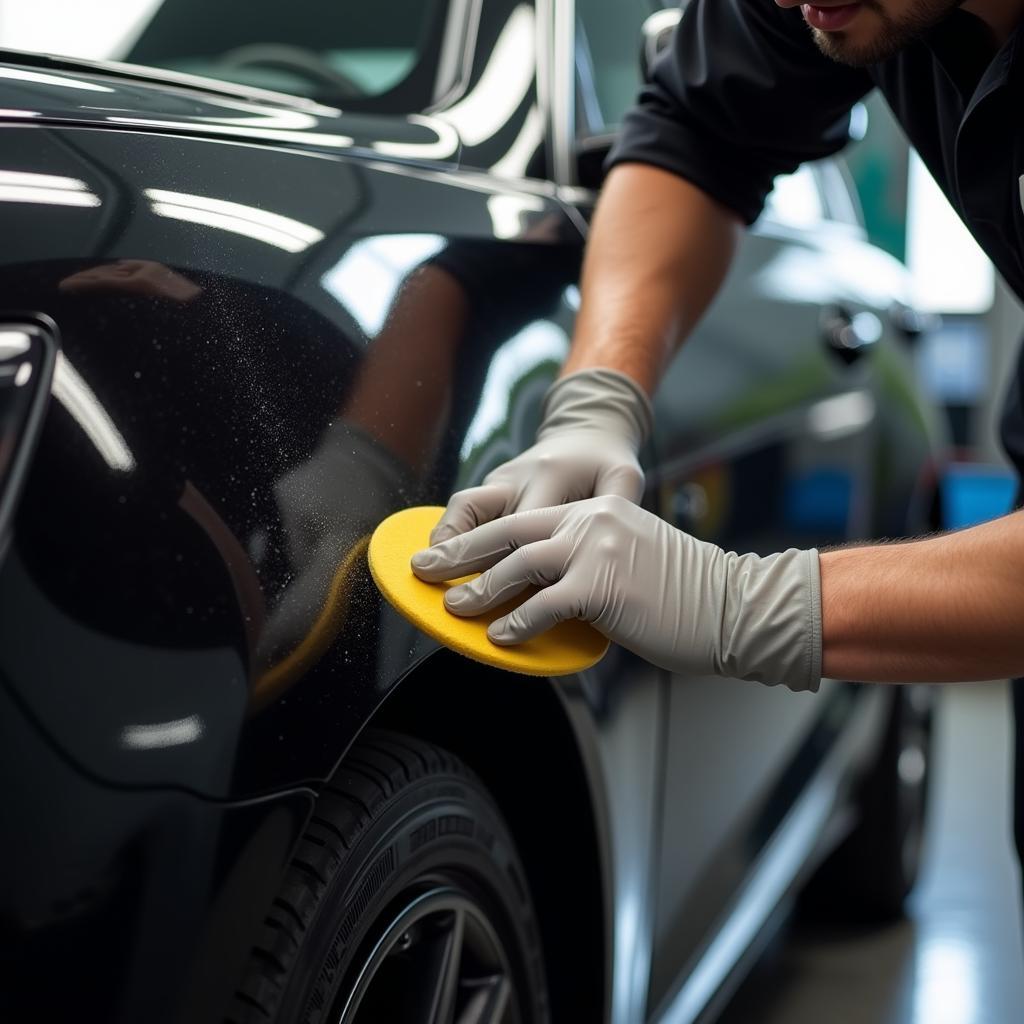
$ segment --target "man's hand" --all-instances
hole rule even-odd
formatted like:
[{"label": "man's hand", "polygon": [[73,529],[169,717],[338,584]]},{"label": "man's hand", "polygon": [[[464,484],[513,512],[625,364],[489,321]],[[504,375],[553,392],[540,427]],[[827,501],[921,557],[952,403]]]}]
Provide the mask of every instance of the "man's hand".
[{"label": "man's hand", "polygon": [[453,614],[478,615],[511,599],[532,585],[543,589],[489,627],[489,637],[499,646],[522,642],[569,618],[583,618],[611,639],[657,665],[681,673],[725,675],[787,685],[794,690],[817,689],[821,673],[821,624],[818,552],[792,550],[762,558],[754,554],[738,555],[697,540],[617,495],[517,513],[479,527],[415,555],[411,566],[419,578],[439,582],[482,571],[478,579],[446,591],[446,605]]},{"label": "man's hand", "polygon": [[489,474],[482,485],[455,493],[430,540],[435,544],[504,515],[597,496],[615,495],[637,503],[642,496],[644,476],[636,454],[650,430],[651,408],[647,396],[635,382],[621,372],[605,369],[587,369],[560,379],[545,396],[542,422],[534,446]]},{"label": "man's hand", "polygon": [[192,301],[200,295],[203,289],[181,274],[162,264],[148,260],[123,259],[80,271],[62,280],[58,286],[59,290],[71,293],[82,293],[112,291],[170,300],[184,304]]}]

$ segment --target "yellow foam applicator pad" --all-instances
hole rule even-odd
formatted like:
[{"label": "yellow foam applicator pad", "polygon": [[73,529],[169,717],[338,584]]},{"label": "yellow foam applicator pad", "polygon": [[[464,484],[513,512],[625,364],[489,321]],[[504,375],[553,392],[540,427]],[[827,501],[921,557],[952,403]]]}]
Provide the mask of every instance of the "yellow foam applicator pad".
[{"label": "yellow foam applicator pad", "polygon": [[368,550],[368,563],[373,579],[388,602],[417,627],[446,646],[477,661],[513,672],[538,676],[559,676],[581,671],[601,660],[609,645],[608,640],[589,624],[579,620],[569,620],[524,643],[506,647],[495,645],[487,636],[487,625],[506,614],[536,591],[532,589],[503,605],[476,617],[459,617],[448,611],[442,602],[447,588],[472,579],[476,574],[443,583],[429,583],[421,580],[411,571],[410,560],[413,554],[429,546],[429,535],[445,510],[441,506],[410,507],[392,515],[379,524],[371,537]]}]

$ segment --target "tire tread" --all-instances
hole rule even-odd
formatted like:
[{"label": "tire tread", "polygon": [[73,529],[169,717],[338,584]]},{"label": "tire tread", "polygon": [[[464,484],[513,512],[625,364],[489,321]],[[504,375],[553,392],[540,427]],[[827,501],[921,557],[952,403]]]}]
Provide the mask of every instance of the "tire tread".
[{"label": "tire tread", "polygon": [[274,1019],[305,934],[316,915],[321,898],[363,833],[370,828],[383,809],[410,785],[434,773],[452,774],[477,783],[476,776],[463,762],[429,743],[394,733],[369,730],[354,745],[329,783],[323,787],[313,815],[295,849],[282,887],[259,930],[246,971],[224,1019],[241,1024],[259,1024]]}]

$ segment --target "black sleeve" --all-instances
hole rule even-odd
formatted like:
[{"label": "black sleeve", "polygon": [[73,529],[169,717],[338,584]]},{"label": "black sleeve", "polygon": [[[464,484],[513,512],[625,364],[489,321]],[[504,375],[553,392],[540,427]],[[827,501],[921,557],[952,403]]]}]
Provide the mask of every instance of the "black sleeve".
[{"label": "black sleeve", "polygon": [[771,0],[691,0],[674,34],[671,46],[656,62],[634,108],[626,115],[622,132],[606,163],[608,167],[625,161],[652,164],[686,178],[737,213],[749,224],[756,220],[777,175],[794,171],[801,163],[836,153],[847,141],[849,109],[874,86],[867,72],[833,62],[819,51],[798,8],[783,10]]}]

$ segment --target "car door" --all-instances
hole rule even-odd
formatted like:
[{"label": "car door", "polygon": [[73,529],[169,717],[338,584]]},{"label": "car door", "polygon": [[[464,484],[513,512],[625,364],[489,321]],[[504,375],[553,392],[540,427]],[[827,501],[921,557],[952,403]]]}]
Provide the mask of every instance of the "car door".
[{"label": "car door", "polygon": [[[779,195],[743,245],[731,273],[710,312],[669,368],[656,398],[655,477],[661,516],[675,525],[728,550],[760,553],[841,543],[868,532],[873,499],[877,421],[871,350],[881,319],[842,283],[847,250],[844,227],[829,223],[816,172],[806,168],[779,186]],[[816,695],[730,679],[673,677],[669,698],[654,967],[650,995],[655,1004],[668,992],[679,969],[698,954],[756,865],[758,855],[828,750],[850,710],[856,694],[843,684],[825,679]],[[849,343],[864,350],[837,348],[845,331],[863,332]]]}]

